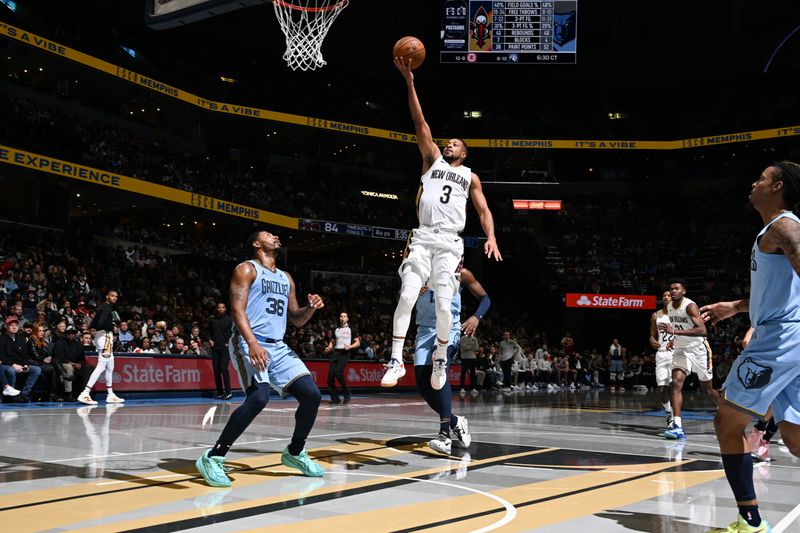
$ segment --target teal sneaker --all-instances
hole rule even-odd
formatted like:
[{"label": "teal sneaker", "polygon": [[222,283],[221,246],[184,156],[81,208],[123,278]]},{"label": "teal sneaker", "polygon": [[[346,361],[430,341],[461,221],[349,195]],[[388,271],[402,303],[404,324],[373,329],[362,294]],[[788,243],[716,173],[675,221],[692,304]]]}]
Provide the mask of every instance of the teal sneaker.
[{"label": "teal sneaker", "polygon": [[762,519],[761,524],[756,527],[751,526],[739,515],[737,515],[737,521],[732,523],[725,528],[713,529],[708,531],[707,533],[772,533],[772,529],[770,525],[767,521]]},{"label": "teal sneaker", "polygon": [[323,467],[312,459],[310,457],[304,448],[299,455],[295,456],[290,454],[287,447],[282,451],[281,461],[283,465],[300,470],[305,476],[312,477],[322,477],[325,471]]},{"label": "teal sneaker", "polygon": [[227,487],[231,486],[231,481],[225,473],[223,456],[209,456],[207,451],[195,462],[197,469],[209,486],[215,487]]}]

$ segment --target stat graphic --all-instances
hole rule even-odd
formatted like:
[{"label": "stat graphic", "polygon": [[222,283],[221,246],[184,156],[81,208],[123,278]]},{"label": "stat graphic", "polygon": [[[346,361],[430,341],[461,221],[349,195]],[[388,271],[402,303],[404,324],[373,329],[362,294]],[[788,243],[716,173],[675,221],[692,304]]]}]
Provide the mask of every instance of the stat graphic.
[{"label": "stat graphic", "polygon": [[482,0],[443,0],[443,14],[441,36],[440,61],[444,63],[520,64],[543,63],[576,64],[577,38],[577,0],[542,1]]}]

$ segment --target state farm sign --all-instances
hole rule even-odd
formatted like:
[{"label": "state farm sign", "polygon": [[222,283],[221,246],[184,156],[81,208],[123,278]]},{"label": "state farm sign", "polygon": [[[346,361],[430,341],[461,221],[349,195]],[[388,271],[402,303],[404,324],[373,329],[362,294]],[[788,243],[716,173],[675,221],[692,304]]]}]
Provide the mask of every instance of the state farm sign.
[{"label": "state farm sign", "polygon": [[566,293],[566,306],[574,308],[596,308],[600,309],[605,308],[642,310],[651,309],[657,309],[656,296],[646,295],[593,294],[576,293]]}]

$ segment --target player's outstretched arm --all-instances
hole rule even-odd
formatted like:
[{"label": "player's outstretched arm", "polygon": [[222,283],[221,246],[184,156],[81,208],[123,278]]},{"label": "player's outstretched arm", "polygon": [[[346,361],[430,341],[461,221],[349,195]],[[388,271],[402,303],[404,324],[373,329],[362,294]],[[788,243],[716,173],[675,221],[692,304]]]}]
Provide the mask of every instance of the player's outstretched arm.
[{"label": "player's outstretched arm", "polygon": [[404,63],[403,58],[395,57],[394,64],[403,76],[406,82],[408,91],[408,104],[415,127],[417,141],[423,160],[422,174],[425,174],[441,154],[439,147],[434,143],[430,129],[424,117],[414,84],[414,76],[410,67],[411,59]]},{"label": "player's outstretched arm", "polygon": [[324,305],[322,298],[315,294],[308,294],[308,305],[302,308],[299,307],[296,297],[295,284],[292,277],[287,273],[290,283],[290,292],[288,300],[288,318],[290,323],[296,327],[300,327],[307,323],[317,309],[322,309]]},{"label": "player's outstretched arm", "polygon": [[706,322],[710,321],[713,326],[721,321],[731,317],[737,313],[749,311],[749,299],[742,299],[742,300],[723,302],[707,305],[699,309],[702,320]]},{"label": "player's outstretched arm", "polygon": [[250,287],[257,275],[256,270],[250,262],[243,262],[236,267],[230,283],[231,307],[231,315],[236,329],[248,345],[250,361],[260,372],[266,370],[268,363],[268,355],[266,351],[258,342],[251,328],[246,309]]},{"label": "player's outstretched arm", "polygon": [[488,310],[491,304],[491,300],[485,290],[472,273],[472,272],[466,269],[462,269],[461,274],[461,284],[465,286],[474,297],[479,300],[479,305],[475,313],[462,324],[462,330],[465,335],[473,336],[478,326],[480,321]]},{"label": "player's outstretched arm", "polygon": [[493,217],[483,192],[481,182],[476,174],[472,173],[471,177],[470,194],[474,206],[479,216],[480,223],[487,237],[487,241],[484,246],[484,251],[488,258],[493,258],[498,261],[502,261],[502,257],[496,242],[494,227]]}]

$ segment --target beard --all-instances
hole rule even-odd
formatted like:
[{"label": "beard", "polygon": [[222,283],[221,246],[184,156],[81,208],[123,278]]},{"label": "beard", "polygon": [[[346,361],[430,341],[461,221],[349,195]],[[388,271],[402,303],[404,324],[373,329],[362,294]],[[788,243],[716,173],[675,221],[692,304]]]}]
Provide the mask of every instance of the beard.
[{"label": "beard", "polygon": [[457,160],[457,158],[455,156],[451,155],[446,155],[443,153],[442,157],[448,164],[452,162]]}]

